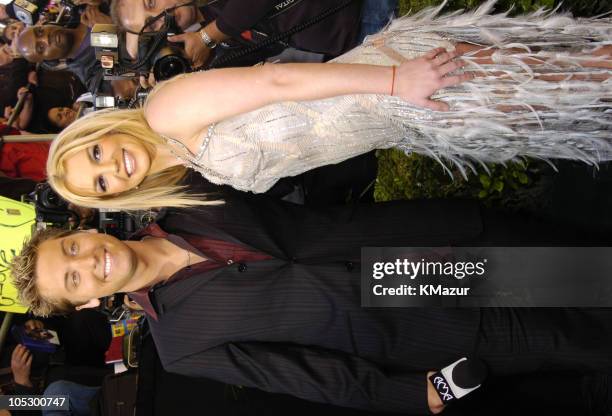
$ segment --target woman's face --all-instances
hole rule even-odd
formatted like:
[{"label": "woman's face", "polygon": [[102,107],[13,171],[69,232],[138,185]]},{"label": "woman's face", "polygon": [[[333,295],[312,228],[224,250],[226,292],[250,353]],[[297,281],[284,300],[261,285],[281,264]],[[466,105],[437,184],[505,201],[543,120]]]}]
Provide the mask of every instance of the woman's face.
[{"label": "woman's face", "polygon": [[101,196],[118,194],[137,187],[147,175],[151,166],[151,156],[142,142],[126,134],[112,134],[99,139],[63,161],[66,173],[65,178],[65,185],[72,193],[83,196]]},{"label": "woman's face", "polygon": [[52,107],[48,112],[48,118],[51,123],[58,128],[63,129],[73,122],[76,117],[76,111],[71,108],[67,107]]}]

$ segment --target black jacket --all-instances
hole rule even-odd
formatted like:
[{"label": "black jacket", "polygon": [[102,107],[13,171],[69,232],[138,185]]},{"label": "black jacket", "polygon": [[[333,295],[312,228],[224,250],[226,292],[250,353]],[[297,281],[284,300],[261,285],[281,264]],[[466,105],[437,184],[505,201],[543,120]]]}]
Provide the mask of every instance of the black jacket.
[{"label": "black jacket", "polygon": [[473,351],[480,313],[476,310],[365,308],[360,307],[360,248],[368,246],[443,245],[476,239],[482,230],[478,205],[462,201],[406,201],[354,207],[336,207],[316,210],[257,197],[248,197],[248,202],[230,197],[224,206],[193,210],[171,210],[159,223],[165,231],[181,235],[187,234],[240,243],[271,255],[273,259],[245,264],[232,264],[154,289],[151,296],[158,315],[158,321],[150,319],[151,329],[162,363],[167,371],[193,376],[202,376],[233,384],[256,387],[267,391],[284,393],[310,400],[369,410],[427,414],[426,372],[448,364]]},{"label": "black jacket", "polygon": [[[331,7],[339,4],[344,0],[254,0],[250,1],[228,0],[219,0],[204,8],[203,13],[216,19],[217,26],[224,33],[235,38],[239,37],[244,30],[257,29],[269,35],[282,33],[319,15]],[[337,56],[357,45],[360,26],[361,0],[354,0],[351,4],[323,20],[292,36],[289,41],[290,45],[299,49],[325,54],[331,56]]]}]

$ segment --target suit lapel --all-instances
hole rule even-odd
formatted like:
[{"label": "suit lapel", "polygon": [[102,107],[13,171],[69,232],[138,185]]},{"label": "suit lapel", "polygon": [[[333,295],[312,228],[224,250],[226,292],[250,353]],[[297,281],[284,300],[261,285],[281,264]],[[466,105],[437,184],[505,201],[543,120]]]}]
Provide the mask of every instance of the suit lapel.
[{"label": "suit lapel", "polygon": [[170,284],[164,285],[155,289],[151,300],[158,313],[159,318],[162,318],[164,314],[172,310],[177,304],[204,285],[208,283],[227,268],[220,267]]},{"label": "suit lapel", "polygon": [[230,202],[226,205],[193,209],[170,210],[160,222],[161,228],[170,233],[194,235],[205,238],[229,242],[246,247],[254,251],[259,251],[274,257],[281,258],[287,257],[285,251],[257,221],[248,221],[249,216],[235,215],[228,215],[233,206],[236,202]]}]

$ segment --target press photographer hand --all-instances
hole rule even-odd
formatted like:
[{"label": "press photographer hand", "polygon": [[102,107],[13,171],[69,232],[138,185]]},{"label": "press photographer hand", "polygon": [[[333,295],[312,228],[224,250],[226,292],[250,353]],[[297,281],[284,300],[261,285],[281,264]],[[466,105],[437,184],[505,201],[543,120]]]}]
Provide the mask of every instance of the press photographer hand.
[{"label": "press photographer hand", "polygon": [[[211,50],[204,45],[198,32],[188,32],[181,34],[168,37],[168,41],[175,43],[184,43],[184,48],[187,59],[190,61],[192,68],[198,68],[204,65],[210,56]],[[147,77],[141,76],[139,81],[142,88],[146,89],[154,87],[157,82],[152,73]]]},{"label": "press photographer hand", "polygon": [[465,62],[454,59],[460,55],[456,51],[448,52],[443,48],[438,48],[430,51],[421,57],[403,62],[396,70],[393,88],[393,94],[415,105],[438,111],[449,111],[449,106],[445,103],[429,98],[440,89],[460,84],[474,78],[473,74],[469,73],[451,75],[452,72],[465,66]]},{"label": "press photographer hand", "polygon": [[210,56],[211,50],[203,44],[200,34],[197,32],[189,32],[178,35],[172,36],[167,39],[171,42],[180,43],[180,42],[184,43],[184,47],[187,58],[190,60],[193,68],[197,68],[203,66]]}]

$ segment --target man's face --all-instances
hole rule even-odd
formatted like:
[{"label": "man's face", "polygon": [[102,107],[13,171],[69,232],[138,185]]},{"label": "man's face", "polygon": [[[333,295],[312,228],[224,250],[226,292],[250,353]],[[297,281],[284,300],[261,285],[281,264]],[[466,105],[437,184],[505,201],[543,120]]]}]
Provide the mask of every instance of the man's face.
[{"label": "man's face", "polygon": [[19,37],[17,41],[17,48],[19,53],[30,62],[38,63],[43,61],[61,59],[67,58],[74,45],[74,36],[71,30],[53,25],[43,25],[30,27],[24,30]]},{"label": "man's face", "polygon": [[[179,5],[188,3],[188,0],[116,0],[121,2],[119,5],[119,15],[121,20],[120,24],[128,30],[136,33],[140,32],[145,25],[145,23],[165,10]],[[197,17],[197,10],[195,5],[180,7],[173,11],[178,26],[183,30],[196,23]],[[152,27],[147,27],[146,31],[153,31],[160,30],[164,20],[163,18],[156,21]]]},{"label": "man's face", "polygon": [[21,21],[17,21],[10,24],[6,27],[4,34],[6,38],[10,41],[11,41],[17,37],[22,33],[25,28],[25,24]]},{"label": "man's face", "polygon": [[8,19],[9,17],[6,11],[6,5],[2,4],[0,4],[0,19]]},{"label": "man's face", "polygon": [[45,241],[39,247],[36,271],[38,289],[48,300],[56,300],[65,299],[75,305],[83,304],[92,299],[108,296],[121,291],[134,276],[138,263],[138,258],[133,250],[123,242],[109,235],[89,232],[80,232],[67,236]]}]

